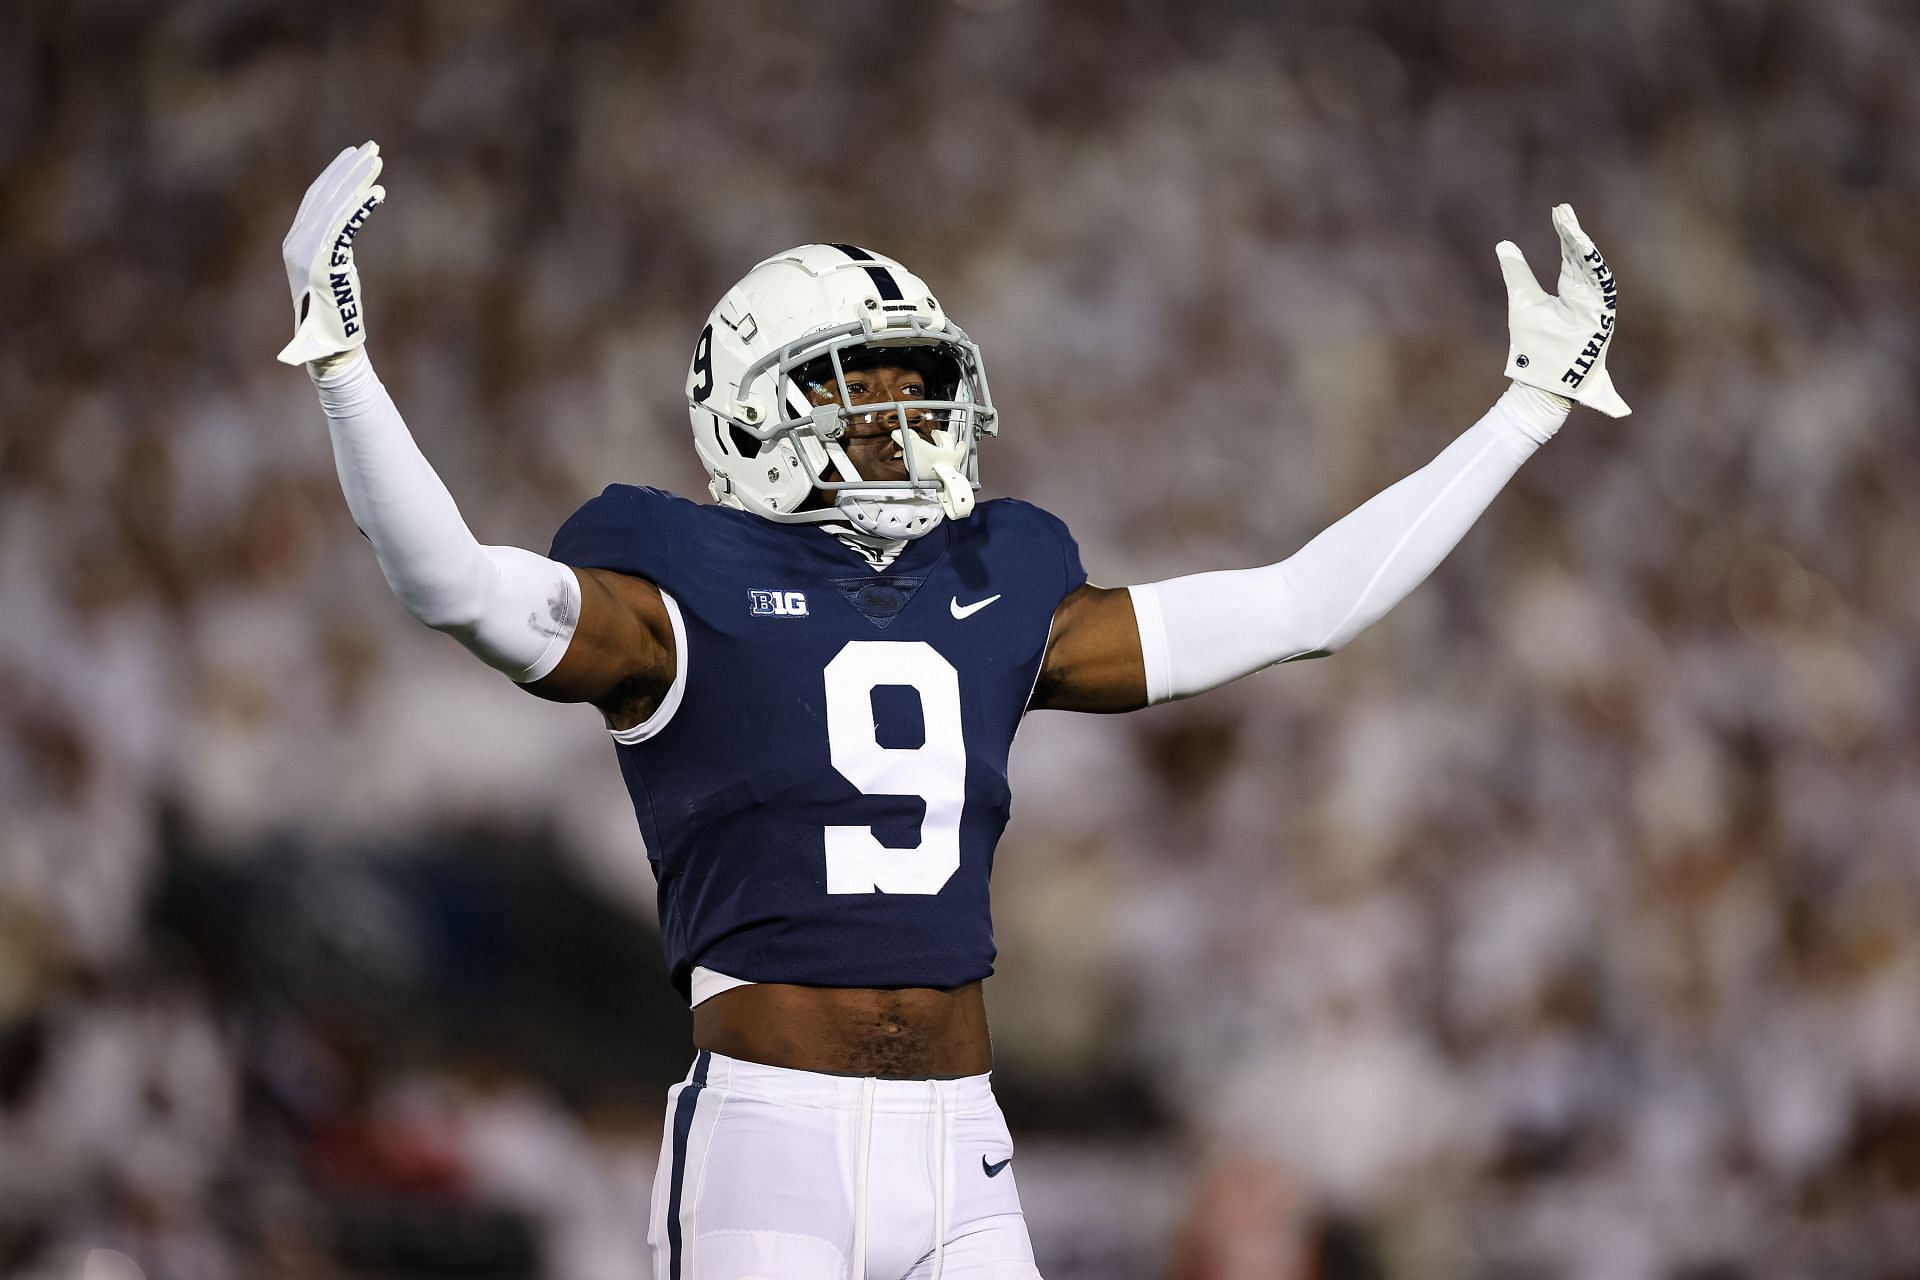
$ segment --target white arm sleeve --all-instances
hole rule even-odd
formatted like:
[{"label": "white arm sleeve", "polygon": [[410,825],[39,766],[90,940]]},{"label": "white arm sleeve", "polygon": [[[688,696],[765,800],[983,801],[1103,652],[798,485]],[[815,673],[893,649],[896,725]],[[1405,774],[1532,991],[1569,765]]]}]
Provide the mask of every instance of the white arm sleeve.
[{"label": "white arm sleeve", "polygon": [[371,543],[389,585],[411,614],[425,624],[454,636],[484,662],[525,684],[552,672],[567,649],[578,621],[580,593],[577,577],[569,567],[521,548],[480,545],[469,531],[449,492],[417,447],[369,359],[363,355],[325,373],[314,370],[314,379],[329,425],[337,471],[352,517]]},{"label": "white arm sleeve", "polygon": [[1265,567],[1202,574],[1129,588],[1140,635],[1150,703],[1197,694],[1279,662],[1333,653],[1381,617],[1423,581],[1456,544],[1528,456],[1556,431],[1570,409],[1570,400],[1514,384],[1486,414],[1425,467],[1382,492],[1327,529],[1289,559]]}]

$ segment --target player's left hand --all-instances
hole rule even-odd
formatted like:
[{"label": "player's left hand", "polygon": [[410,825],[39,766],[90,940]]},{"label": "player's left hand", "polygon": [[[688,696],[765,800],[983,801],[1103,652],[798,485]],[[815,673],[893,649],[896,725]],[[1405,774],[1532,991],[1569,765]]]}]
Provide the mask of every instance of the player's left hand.
[{"label": "player's left hand", "polygon": [[1570,205],[1560,204],[1552,213],[1559,239],[1561,264],[1557,298],[1543,292],[1519,248],[1509,240],[1496,246],[1509,298],[1510,346],[1505,376],[1516,382],[1574,400],[1618,419],[1632,412],[1614,388],[1605,363],[1616,320],[1616,282],[1603,257],[1580,226]]},{"label": "player's left hand", "polygon": [[293,366],[352,351],[365,343],[365,324],[359,277],[353,254],[353,240],[371,213],[385,198],[384,187],[374,184],[383,165],[377,144],[370,140],[357,148],[345,148],[309,187],[282,247],[295,313],[296,333],[277,358]]}]

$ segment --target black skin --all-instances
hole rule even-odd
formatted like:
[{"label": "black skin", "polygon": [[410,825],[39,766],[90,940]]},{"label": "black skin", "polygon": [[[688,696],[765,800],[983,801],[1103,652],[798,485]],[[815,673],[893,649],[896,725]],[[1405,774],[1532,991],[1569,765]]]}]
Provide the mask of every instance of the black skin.
[{"label": "black skin", "polygon": [[[908,474],[903,451],[894,436],[899,426],[897,413],[863,415],[848,421],[840,444],[861,479],[906,481]],[[844,373],[849,405],[925,399],[928,393],[921,374],[898,366],[881,366]],[[808,388],[809,397],[816,406],[836,403],[839,394],[831,381]],[[924,411],[908,410],[907,425],[923,438],[929,438],[934,425]],[[831,494],[816,490],[814,500],[824,505],[832,502]],[[828,478],[844,481],[836,472]]]},{"label": "black skin", "polygon": [[[760,984],[736,988],[702,1003],[694,1012],[695,1046],[749,1061],[828,1073],[908,1078],[974,1075],[991,1069],[992,1057],[981,983],[950,989],[859,989]],[[674,636],[657,588],[646,579],[599,569],[574,568],[581,587],[578,624],[564,659],[550,675],[523,687],[551,701],[592,703],[616,730],[640,724],[659,706],[675,673]],[[1059,604],[1031,707],[1117,713],[1146,705],[1145,673],[1132,605],[1125,589],[1084,585]],[[841,445],[862,479],[906,480],[907,472],[891,418],[875,414],[849,422]],[[902,365],[878,364],[844,374],[851,406],[925,398],[924,374]],[[834,403],[837,390],[830,382],[811,391],[816,404]],[[907,426],[924,435],[932,428],[923,413],[909,411]],[[814,501],[831,502],[831,496],[816,492]]]}]

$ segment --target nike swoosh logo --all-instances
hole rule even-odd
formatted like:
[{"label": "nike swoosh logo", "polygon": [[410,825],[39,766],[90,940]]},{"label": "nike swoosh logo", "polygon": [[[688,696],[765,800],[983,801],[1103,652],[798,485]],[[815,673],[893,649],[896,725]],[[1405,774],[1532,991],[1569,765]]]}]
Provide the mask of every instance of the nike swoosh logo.
[{"label": "nike swoosh logo", "polygon": [[989,1163],[983,1154],[982,1159],[983,1170],[988,1178],[994,1177],[1007,1168],[1011,1161],[1012,1157],[1008,1157],[996,1163]]},{"label": "nike swoosh logo", "polygon": [[955,620],[962,620],[987,607],[1001,598],[1000,593],[963,607],[958,601],[957,596],[950,599],[950,612]]}]

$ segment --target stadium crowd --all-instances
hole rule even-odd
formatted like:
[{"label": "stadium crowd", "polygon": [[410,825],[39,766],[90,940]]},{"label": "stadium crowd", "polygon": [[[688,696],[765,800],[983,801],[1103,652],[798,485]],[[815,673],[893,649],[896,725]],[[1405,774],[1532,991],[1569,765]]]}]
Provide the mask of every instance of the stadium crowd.
[{"label": "stadium crowd", "polygon": [[1002,972],[990,984],[1004,1087],[1054,1098],[1095,1077],[1146,1100],[1122,1117],[1031,1118],[1021,1183],[1048,1275],[1234,1280],[1340,1277],[1871,1280],[1920,1271],[1920,588],[1915,329],[1920,253],[1916,13],[1893,0],[1633,0],[1569,7],[1500,0],[1064,5],[978,0],[941,6],[591,3],[284,6],[251,0],[28,3],[25,38],[0,42],[0,600],[0,1269],[86,1276],[640,1275],[660,1103],[578,1099],[476,1053],[401,1059],[157,928],[154,903],[177,858],[243,868],[278,844],[357,849],[494,823],[539,830],[644,930],[652,885],[612,757],[590,711],[540,705],[403,615],[346,515],[307,380],[272,361],[288,327],[276,247],[306,181],[342,144],[379,139],[391,198],[360,243],[375,361],[482,541],[537,547],[582,500],[615,479],[702,493],[679,392],[699,316],[753,261],[796,241],[868,242],[925,275],[984,348],[1006,426],[982,460],[986,486],[1059,511],[1104,584],[1269,561],[1439,450],[1498,394],[1505,320],[1492,243],[1514,236],[1544,273],[1550,203],[1571,199],[1621,279],[1623,331],[1611,364],[1633,418],[1577,413],[1429,583],[1348,651],[1124,720],[1036,716],[1015,752],[1016,815],[997,862]]}]

